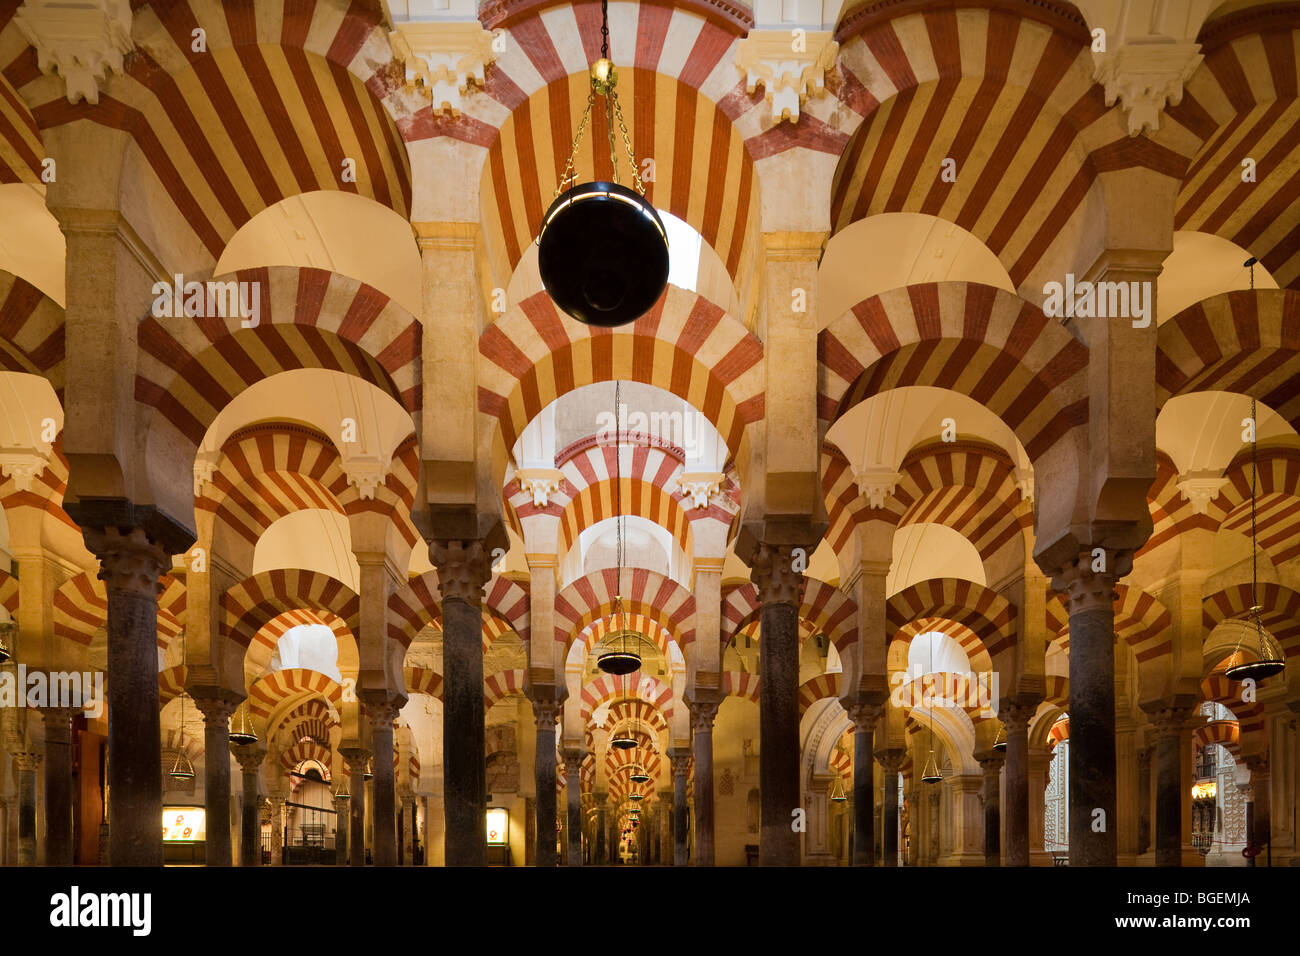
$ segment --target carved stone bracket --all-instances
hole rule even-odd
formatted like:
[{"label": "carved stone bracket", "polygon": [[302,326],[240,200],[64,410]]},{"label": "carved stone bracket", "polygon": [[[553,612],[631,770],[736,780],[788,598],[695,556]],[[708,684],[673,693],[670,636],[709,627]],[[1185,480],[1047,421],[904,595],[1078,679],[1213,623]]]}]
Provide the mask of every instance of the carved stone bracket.
[{"label": "carved stone bracket", "polygon": [[861,496],[873,510],[883,508],[894,492],[901,475],[894,469],[881,466],[879,467],[868,467],[855,472],[855,480]]},{"label": "carved stone bracket", "polygon": [[682,493],[689,496],[692,501],[692,507],[696,509],[703,509],[708,507],[712,497],[719,494],[725,477],[723,473],[707,472],[700,473],[683,473],[677,476],[676,482]]},{"label": "carved stone bracket", "polygon": [[763,543],[756,547],[751,568],[751,580],[757,588],[760,601],[763,605],[783,603],[798,605],[802,575],[793,569],[793,547],[784,545],[771,545]]},{"label": "carved stone bracket", "polygon": [[556,469],[519,469],[515,474],[522,491],[532,497],[534,507],[543,508],[548,507],[551,497],[561,490],[563,479],[563,473]]},{"label": "carved stone bracket", "polygon": [[1191,502],[1194,512],[1199,515],[1207,514],[1209,503],[1218,495],[1219,491],[1228,479],[1216,470],[1206,470],[1186,473],[1178,477],[1177,485],[1184,499]]},{"label": "carved stone bracket", "polygon": [[1065,592],[1065,602],[1070,615],[1090,610],[1110,609],[1118,596],[1114,588],[1119,580],[1132,570],[1132,551],[1103,548],[1093,549],[1084,548],[1071,566],[1062,570],[1052,577],[1052,587],[1056,590]]},{"label": "carved stone bracket", "polygon": [[123,56],[134,48],[131,36],[132,14],[129,0],[82,0],[73,4],[62,0],[26,0],[14,15],[14,23],[36,49],[39,70],[47,74],[57,73],[65,82],[67,100],[73,104],[84,98],[94,105],[99,102],[100,84],[106,81],[109,73],[124,74]]},{"label": "carved stone bracket", "polygon": [[443,600],[459,599],[475,607],[481,606],[484,587],[490,576],[490,563],[485,549],[481,541],[436,541],[430,545],[430,555],[439,575],[439,589]]},{"label": "carved stone bracket", "polygon": [[160,576],[172,567],[171,555],[164,546],[150,539],[142,529],[136,528],[124,532],[117,528],[106,528],[102,530],[87,530],[83,532],[87,548],[99,558],[101,566],[98,576],[109,589],[156,597],[161,589]]},{"label": "carved stone bracket", "polygon": [[824,91],[825,72],[833,66],[839,49],[831,31],[774,30],[751,30],[747,37],[737,44],[737,68],[746,75],[747,91],[752,94],[762,84],[775,123],[787,120],[797,124],[801,107],[810,95],[818,95]]},{"label": "carved stone bracket", "polygon": [[405,65],[405,79],[408,86],[428,96],[434,113],[448,112],[458,118],[471,85],[484,88],[486,67],[495,60],[494,37],[475,20],[462,21],[399,22],[389,37],[395,56]]}]

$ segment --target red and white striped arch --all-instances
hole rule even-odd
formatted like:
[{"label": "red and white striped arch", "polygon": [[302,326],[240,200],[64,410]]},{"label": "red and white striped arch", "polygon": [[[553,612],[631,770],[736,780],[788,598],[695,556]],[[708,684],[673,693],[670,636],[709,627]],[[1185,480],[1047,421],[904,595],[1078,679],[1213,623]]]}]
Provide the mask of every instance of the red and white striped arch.
[{"label": "red and white striped arch", "polygon": [[729,697],[736,697],[757,703],[760,695],[760,680],[759,675],[743,671],[727,671],[722,673],[720,684],[723,693]]},{"label": "red and white striped arch", "polygon": [[1226,292],[1198,302],[1159,326],[1156,362],[1156,401],[1159,409],[1172,397],[1196,392],[1218,390],[1254,396],[1300,431],[1300,390],[1294,385],[1300,378],[1300,290],[1257,290]]},{"label": "red and white striped arch", "polygon": [[[387,621],[388,637],[408,648],[417,634],[427,626],[442,627],[441,599],[436,569],[410,579],[405,586],[393,592],[388,599]],[[484,649],[503,634],[515,632],[524,643],[530,640],[529,619],[529,595],[526,583],[516,582],[501,574],[494,574],[485,587],[482,601]]]},{"label": "red and white striped arch", "polygon": [[1239,741],[1240,737],[1239,722],[1235,720],[1214,720],[1194,730],[1193,741],[1194,747],[1199,750],[1211,745],[1218,745],[1223,747],[1231,754],[1234,759],[1239,759],[1241,755]]},{"label": "red and white striped arch", "polygon": [[185,692],[185,686],[188,675],[188,668],[184,665],[177,665],[161,669],[158,674],[159,692],[159,704],[162,708],[171,700]]},{"label": "red and white striped arch", "polygon": [[1034,462],[1087,419],[1087,349],[1058,323],[1045,316],[1041,309],[1009,292],[976,283],[946,282],[914,285],[871,296],[831,322],[819,336],[819,417],[826,428],[864,399],[901,385],[928,385],[957,391],[985,406],[1011,428]]},{"label": "red and white striped arch", "polygon": [[[1198,37],[1205,60],[1184,84],[1181,101],[1165,110],[1174,128],[1190,132],[1201,144],[1182,180],[1175,216],[1175,228],[1213,233],[1249,250],[1284,288],[1300,288],[1300,217],[1295,200],[1300,190],[1300,174],[1293,160],[1300,143],[1300,67],[1296,51],[1300,40],[1293,11],[1279,10],[1272,14],[1258,8],[1217,19]],[[1244,181],[1242,162],[1248,157],[1255,161],[1254,181]]]},{"label": "red and white striped arch", "polygon": [[[800,584],[799,616],[802,629],[809,634],[818,632],[825,633],[840,652],[846,652],[857,640],[857,607],[852,598],[832,585],[812,577],[804,576]],[[722,612],[723,621],[722,638],[724,645],[755,627],[762,611],[756,588],[751,584],[743,584],[724,594]]]},{"label": "red and white striped arch", "polygon": [[1141,556],[1177,539],[1184,532],[1196,529],[1215,531],[1221,523],[1223,512],[1213,500],[1205,514],[1198,514],[1190,500],[1183,495],[1177,484],[1180,477],[1178,468],[1165,452],[1156,449],[1156,477],[1147,494],[1153,525],[1153,532],[1137,554]]},{"label": "red and white striped arch", "polygon": [[498,421],[495,442],[499,481],[503,487],[506,455],[528,423],[557,398],[581,386],[618,379],[653,385],[686,400],[714,425],[737,461],[744,462],[744,438],[748,427],[764,415],[763,347],[743,324],[697,294],[670,286],[663,297],[635,323],[613,330],[584,325],[559,312],[545,292],[535,294],[501,316],[480,336],[479,411]]},{"label": "red and white striped arch", "polygon": [[1221,669],[1225,662],[1221,662],[1219,666],[1210,672],[1201,682],[1201,693],[1205,701],[1219,703],[1228,709],[1236,719],[1238,730],[1238,743],[1246,749],[1255,751],[1266,745],[1265,728],[1265,707],[1257,701],[1246,702],[1242,700],[1241,683],[1228,679]]},{"label": "red and white striped arch", "polygon": [[[236,231],[260,211],[289,196],[317,190],[336,190],[364,195],[407,217],[411,199],[410,168],[402,137],[383,101],[400,85],[390,79],[392,54],[378,9],[356,4],[276,2],[231,5],[201,0],[150,0],[134,12],[133,34],[142,39],[126,61],[125,74],[101,92],[98,105],[68,102],[61,84],[43,76],[35,49],[27,47],[0,69],[28,103],[38,128],[46,130],[85,120],[127,133],[198,243],[216,260]],[[193,51],[193,28],[205,29],[207,50]],[[355,162],[355,182],[342,177],[345,158]]]},{"label": "red and white striped arch", "polygon": [[651,726],[657,733],[666,733],[669,728],[664,715],[653,705],[643,700],[637,699],[616,702],[609,707],[604,726],[607,731],[612,731],[622,724],[628,721]]},{"label": "red and white striped arch", "polygon": [[990,671],[993,665],[991,657],[980,634],[970,626],[941,616],[927,616],[914,619],[900,628],[894,639],[900,646],[899,650],[905,663],[912,639],[920,635],[933,632],[941,633],[955,640],[966,655],[971,667],[977,671]]},{"label": "red and white striped arch", "polygon": [[329,746],[331,728],[338,726],[337,716],[324,698],[316,697],[303,702],[285,714],[278,720],[276,728],[268,728],[268,737],[283,732],[289,739],[296,740],[308,737],[325,747]]},{"label": "red and white striped arch", "polygon": [[39,126],[29,108],[17,91],[10,77],[10,67],[19,56],[25,53],[27,41],[19,29],[9,25],[20,4],[7,4],[5,9],[0,10],[0,184],[25,182],[33,185],[41,181],[42,163],[46,156]]},{"label": "red and white striped arch", "polygon": [[608,634],[627,629],[634,631],[650,640],[667,659],[670,654],[670,644],[675,641],[674,635],[656,619],[643,614],[626,612],[622,614],[611,614],[591,622],[578,634],[577,641],[586,648],[587,654]]},{"label": "red and white striped arch", "polygon": [[[831,200],[832,227],[837,231],[866,216],[889,212],[912,212],[938,216],[971,232],[999,257],[1017,287],[1046,268],[1064,265],[1084,228],[1088,197],[1100,172],[1137,164],[1171,175],[1180,175],[1187,159],[1149,140],[1132,141],[1118,111],[1107,107],[1101,86],[1095,83],[1089,31],[1080,18],[1019,15],[1007,6],[917,10],[891,3],[863,11],[840,26],[841,48],[836,70],[826,79],[841,107],[834,115],[840,135],[851,134],[837,172]],[[941,176],[945,159],[955,160],[957,173],[953,182]]]},{"label": "red and white striped arch", "polygon": [[838,700],[840,695],[840,682],[841,675],[837,673],[827,673],[812,678],[800,685],[797,692],[798,711],[801,719],[808,709],[819,700],[828,698]]},{"label": "red and white striped arch", "polygon": [[296,771],[303,764],[310,761],[319,763],[323,771],[322,777],[326,783],[330,783],[330,775],[329,770],[331,759],[331,751],[329,747],[309,738],[305,738],[293,742],[287,749],[281,751],[280,758],[281,765],[288,771]]},{"label": "red and white striped arch", "polygon": [[615,609],[615,596],[622,597],[622,610],[649,618],[668,631],[681,648],[686,649],[695,639],[695,597],[673,579],[645,569],[624,569],[624,584],[629,585],[620,591],[617,569],[609,568],[587,574],[572,582],[556,595],[554,607],[555,628],[553,637],[556,643],[563,645],[566,656],[570,646],[589,625],[610,615]]},{"label": "red and white striped arch", "polygon": [[1016,607],[992,590],[967,580],[951,578],[936,578],[919,582],[890,597],[887,604],[887,620],[893,635],[891,642],[899,639],[904,628],[919,618],[942,618],[969,628],[979,640],[995,667],[1001,655],[1012,649],[1016,638]]},{"label": "red and white striped arch", "polygon": [[288,629],[303,623],[319,623],[331,627],[340,638],[350,637],[354,644],[360,617],[360,602],[358,596],[339,580],[320,572],[296,569],[278,569],[253,575],[231,587],[221,597],[220,636],[248,650],[255,644],[270,649]]},{"label": "red and white striped arch", "polygon": [[430,668],[408,666],[403,669],[403,678],[408,695],[422,694],[442,700],[443,675]]},{"label": "red and white striped arch", "polygon": [[[1300,593],[1274,582],[1261,582],[1257,590],[1261,624],[1277,639],[1287,659],[1300,654]],[[1208,632],[1227,619],[1254,620],[1250,610],[1254,604],[1251,584],[1245,583],[1226,588],[1204,598],[1203,603],[1203,623]]]},{"label": "red and white striped arch", "polygon": [[619,677],[603,674],[583,687],[581,697],[580,715],[584,725],[590,721],[593,711],[605,703],[615,700],[641,700],[657,708],[666,719],[671,717],[673,712],[673,693],[671,687],[650,675],[637,671],[631,674]]},{"label": "red and white striped arch", "polygon": [[521,669],[506,669],[485,677],[484,682],[484,701],[485,709],[490,708],[498,702],[512,695],[522,694],[524,690],[525,671]]},{"label": "red and white striped arch", "polygon": [[[64,309],[26,280],[8,272],[0,271],[0,370],[39,375],[49,381],[57,396],[62,400],[65,372],[64,365],[65,355]],[[4,182],[6,138],[0,125],[0,184]],[[5,98],[0,94],[0,124],[3,120]]]},{"label": "red and white striped arch", "polygon": [[43,512],[80,533],[80,529],[65,512],[62,507],[69,474],[69,465],[62,451],[62,434],[60,433],[53,444],[47,464],[31,481],[32,488],[25,490],[20,488],[17,474],[7,477],[0,475],[0,507],[9,512],[22,508],[32,508]]},{"label": "red and white striped arch", "polygon": [[[107,601],[105,585],[95,573],[87,571],[68,579],[56,590],[53,599],[53,631],[55,636],[83,646],[89,646],[99,630],[107,626]],[[184,627],[186,600],[186,591],[183,579],[165,573],[160,579],[159,602],[157,620],[157,642],[159,649],[164,651]],[[13,607],[11,614],[16,610],[16,581]],[[5,590],[0,586],[0,601]]]},{"label": "red and white striped arch", "polygon": [[343,701],[343,687],[331,678],[316,671],[303,668],[291,668],[268,673],[252,683],[248,691],[251,714],[264,720],[271,718],[277,711],[289,709],[298,702],[314,696],[323,697],[337,710]]},{"label": "red and white striped arch", "polygon": [[359,281],[320,269],[277,266],[243,270],[217,279],[258,283],[261,299],[258,327],[241,329],[239,318],[144,318],[137,333],[140,350],[135,389],[136,400],[152,409],[197,447],[218,412],[246,388],[278,372],[301,368],[325,368],[348,373],[377,386],[410,412],[418,408],[420,394],[416,370],[420,346],[420,323],[387,295]]},{"label": "red and white striped arch", "polygon": [[[1114,586],[1117,597],[1113,605],[1115,636],[1132,647],[1139,666],[1156,661],[1170,653],[1173,647],[1172,618],[1167,608],[1155,597],[1136,585],[1121,583]],[[1065,651],[1069,649],[1069,634],[1068,613],[1060,592],[1055,592],[1048,599],[1048,617],[1055,639]]]},{"label": "red and white striped arch", "polygon": [[[1277,567],[1300,556],[1300,451],[1289,447],[1259,448],[1257,466],[1256,539],[1260,548]],[[1235,531],[1249,537],[1251,533],[1251,467],[1249,451],[1243,451],[1229,466],[1225,474],[1228,480],[1213,504],[1222,505],[1226,515],[1221,525],[1223,529]]]}]

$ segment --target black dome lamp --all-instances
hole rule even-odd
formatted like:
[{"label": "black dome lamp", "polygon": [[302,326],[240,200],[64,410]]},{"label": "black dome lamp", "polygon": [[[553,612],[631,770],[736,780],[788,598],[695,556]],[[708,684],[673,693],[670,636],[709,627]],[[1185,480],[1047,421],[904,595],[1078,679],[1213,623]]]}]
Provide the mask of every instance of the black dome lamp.
[{"label": "black dome lamp", "polygon": [[[645,314],[661,296],[667,284],[669,264],[667,233],[654,207],[647,201],[616,91],[617,75],[608,50],[607,0],[602,0],[602,57],[592,66],[587,106],[578,128],[566,167],[551,205],[544,216],[537,241],[539,270],[545,288],[557,306],[577,321],[594,326],[615,327],[630,323]],[[597,93],[604,98],[614,182],[600,181],[576,184],[575,160]],[[620,183],[615,134],[615,120],[623,137],[635,190]]]}]

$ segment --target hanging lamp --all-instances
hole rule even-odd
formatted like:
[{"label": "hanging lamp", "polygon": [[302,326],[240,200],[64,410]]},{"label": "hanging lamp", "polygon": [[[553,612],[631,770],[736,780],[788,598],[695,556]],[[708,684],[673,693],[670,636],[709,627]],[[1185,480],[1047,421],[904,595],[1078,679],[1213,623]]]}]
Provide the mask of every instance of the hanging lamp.
[{"label": "hanging lamp", "polygon": [[618,677],[638,671],[642,664],[639,635],[628,626],[627,614],[623,606],[621,592],[625,554],[624,517],[621,506],[621,380],[616,380],[614,408],[615,426],[614,449],[614,513],[616,537],[616,591],[613,606],[615,629],[608,638],[601,642],[602,649],[597,653],[597,667],[604,672]]},{"label": "hanging lamp", "polygon": [[[184,725],[185,713],[184,701],[187,695],[182,691],[181,695],[179,744],[177,754],[169,773],[171,777],[181,781],[192,780],[195,776],[195,770],[192,762],[185,753]],[[182,645],[182,672],[185,673],[185,633],[183,629],[181,633]]]},{"label": "hanging lamp", "polygon": [[[934,751],[933,710],[933,703],[929,710],[929,751],[927,759],[923,767],[921,777],[922,782],[931,784],[941,782],[942,776],[938,767]],[[933,673],[933,650],[934,638],[931,634],[928,639],[930,664],[928,673]]]},{"label": "hanging lamp", "polygon": [[1007,748],[1007,736],[1004,724],[999,723],[999,728],[994,742],[991,747],[995,751],[1005,751]]},{"label": "hanging lamp", "polygon": [[251,718],[251,704],[246,700],[237,707],[235,714],[232,718],[229,738],[235,745],[249,745],[257,742],[258,737]]},{"label": "hanging lamp", "polygon": [[639,792],[634,792],[629,795],[629,799],[635,801],[640,801],[644,799],[645,795]]},{"label": "hanging lamp", "polygon": [[[1230,680],[1239,681],[1250,679],[1259,680],[1281,673],[1285,667],[1284,655],[1277,643],[1262,625],[1261,616],[1262,608],[1258,596],[1258,555],[1256,522],[1257,514],[1257,460],[1258,426],[1256,415],[1256,400],[1252,396],[1250,417],[1251,427],[1251,530],[1252,556],[1252,592],[1251,623],[1243,622],[1232,657],[1236,662],[1225,669],[1224,673]],[[1251,287],[1253,291],[1253,266],[1255,261],[1252,257],[1246,264],[1251,268]],[[1253,660],[1248,658],[1246,651],[1258,657]],[[1247,642],[1252,636],[1254,640],[1250,647]]]},{"label": "hanging lamp", "polygon": [[848,800],[843,783],[843,775],[837,774],[835,780],[829,799],[834,802],[841,803]]},{"label": "hanging lamp", "polygon": [[[586,107],[552,203],[545,214],[537,240],[539,270],[545,288],[560,309],[581,323],[612,328],[635,320],[647,312],[665,290],[670,269],[666,231],[654,207],[647,200],[617,94],[617,73],[609,55],[607,0],[602,0],[601,56],[590,70],[590,88]],[[576,185],[576,158],[597,94],[604,99],[613,182],[598,181]],[[614,123],[622,134],[634,189],[621,184]]]},{"label": "hanging lamp", "polygon": [[651,777],[641,767],[637,767],[632,772],[629,777],[632,782],[640,784],[650,781]]},{"label": "hanging lamp", "polygon": [[12,658],[13,654],[14,640],[18,627],[17,622],[13,621],[0,622],[0,664],[4,664]]}]

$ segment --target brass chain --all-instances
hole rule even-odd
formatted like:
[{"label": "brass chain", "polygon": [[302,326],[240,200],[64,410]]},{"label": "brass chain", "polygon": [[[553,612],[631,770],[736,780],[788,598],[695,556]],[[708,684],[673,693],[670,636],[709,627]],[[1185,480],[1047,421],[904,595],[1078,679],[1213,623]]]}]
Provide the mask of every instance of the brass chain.
[{"label": "brass chain", "polygon": [[586,107],[577,129],[564,172],[556,188],[552,198],[558,198],[563,191],[576,183],[575,160],[580,142],[586,127],[594,103],[595,93],[594,88],[589,91]]},{"label": "brass chain", "polygon": [[612,90],[609,95],[612,99],[614,108],[625,145],[634,184],[638,193],[644,196],[645,188],[640,176],[629,135],[625,124],[620,102],[616,91]]}]

